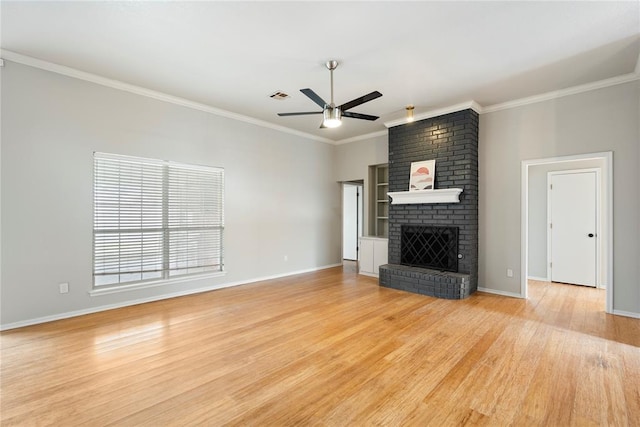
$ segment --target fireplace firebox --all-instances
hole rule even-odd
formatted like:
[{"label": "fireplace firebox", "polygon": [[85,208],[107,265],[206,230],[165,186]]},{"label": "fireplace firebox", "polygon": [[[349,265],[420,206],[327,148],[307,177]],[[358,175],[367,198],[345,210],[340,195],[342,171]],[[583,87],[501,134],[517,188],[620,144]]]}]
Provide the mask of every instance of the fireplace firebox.
[{"label": "fireplace firebox", "polygon": [[429,226],[425,225],[401,225],[401,264],[406,266],[427,268],[441,271],[458,272],[458,227]]}]

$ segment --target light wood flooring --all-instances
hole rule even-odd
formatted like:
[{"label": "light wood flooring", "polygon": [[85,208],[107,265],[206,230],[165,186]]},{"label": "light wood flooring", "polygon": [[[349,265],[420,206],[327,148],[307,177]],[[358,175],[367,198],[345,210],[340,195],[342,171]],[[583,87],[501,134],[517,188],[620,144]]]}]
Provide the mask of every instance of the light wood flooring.
[{"label": "light wood flooring", "polygon": [[130,426],[201,425],[286,426],[290,425],[357,426],[537,425],[552,426],[589,425],[640,426],[640,320],[604,314],[604,290],[532,281],[529,301],[480,293],[462,301],[443,300],[378,287],[376,279],[356,275],[352,267],[339,268],[120,309],[3,332],[1,336],[1,426],[19,425],[94,426],[115,425]]}]

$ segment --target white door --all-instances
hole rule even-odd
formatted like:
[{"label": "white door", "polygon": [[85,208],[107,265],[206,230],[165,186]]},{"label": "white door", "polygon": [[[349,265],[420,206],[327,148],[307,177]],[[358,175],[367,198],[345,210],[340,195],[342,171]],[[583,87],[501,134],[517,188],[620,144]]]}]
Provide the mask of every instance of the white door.
[{"label": "white door", "polygon": [[550,185],[549,189],[550,235],[550,257],[551,281],[560,282],[590,286],[596,286],[597,258],[597,176],[595,171],[574,173],[549,173]]},{"label": "white door", "polygon": [[357,249],[358,237],[362,235],[362,224],[360,202],[360,186],[344,184],[343,187],[343,259],[352,260],[358,260]]}]

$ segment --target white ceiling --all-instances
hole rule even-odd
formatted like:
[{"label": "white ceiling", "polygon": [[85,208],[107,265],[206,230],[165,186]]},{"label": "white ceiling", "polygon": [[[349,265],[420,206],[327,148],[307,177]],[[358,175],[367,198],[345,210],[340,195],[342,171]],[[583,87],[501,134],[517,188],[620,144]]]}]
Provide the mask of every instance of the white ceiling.
[{"label": "white ceiling", "polygon": [[[636,70],[640,53],[640,2],[480,2],[400,2],[57,2],[16,2],[0,1],[2,49],[154,90],[285,127],[337,141],[386,129],[383,122],[401,118],[406,105],[414,104],[418,113],[472,100],[486,106],[632,73]],[[329,73],[323,64],[330,58],[342,62],[334,74],[336,105],[378,89],[384,96],[350,111],[381,116],[376,122],[346,119],[338,129],[318,129],[321,116],[277,117],[276,112],[313,111],[320,108],[298,91],[310,87],[327,101],[329,97]],[[281,102],[268,97],[278,89],[292,96]]]}]

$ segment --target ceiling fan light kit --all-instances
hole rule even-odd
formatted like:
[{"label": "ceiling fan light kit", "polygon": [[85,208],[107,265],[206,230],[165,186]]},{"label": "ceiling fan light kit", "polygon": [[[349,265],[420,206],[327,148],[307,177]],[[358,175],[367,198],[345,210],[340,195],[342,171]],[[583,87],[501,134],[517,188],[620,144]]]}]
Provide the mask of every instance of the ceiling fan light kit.
[{"label": "ceiling fan light kit", "polygon": [[367,102],[373,100],[382,96],[381,92],[375,91],[338,106],[335,106],[333,88],[333,72],[337,67],[339,63],[335,60],[326,61],[326,66],[330,72],[331,103],[325,101],[310,88],[299,90],[315,103],[322,108],[322,111],[306,112],[278,113],[279,116],[290,116],[319,114],[323,114],[323,121],[320,128],[335,128],[341,125],[342,121],[342,117],[346,117],[372,121],[376,120],[380,117],[376,116],[346,111]]},{"label": "ceiling fan light kit", "polygon": [[323,114],[323,122],[322,124],[324,127],[331,128],[339,127],[341,124],[341,120],[342,116],[341,111],[339,107],[329,107],[324,109]]}]

